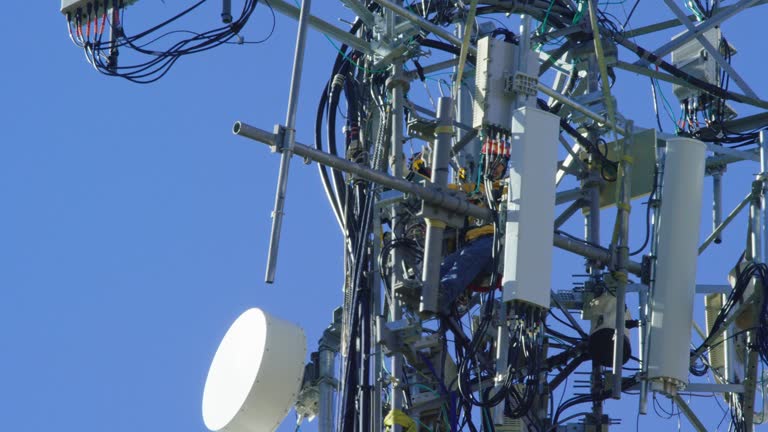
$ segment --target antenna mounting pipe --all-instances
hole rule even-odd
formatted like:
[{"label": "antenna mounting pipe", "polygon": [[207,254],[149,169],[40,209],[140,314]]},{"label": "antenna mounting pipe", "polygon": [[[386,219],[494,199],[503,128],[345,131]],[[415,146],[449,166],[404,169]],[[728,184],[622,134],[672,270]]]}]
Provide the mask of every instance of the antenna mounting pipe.
[{"label": "antenna mounting pipe", "polygon": [[302,0],[292,76],[286,120],[286,130],[278,178],[278,182],[274,210],[272,214],[272,225],[265,281],[269,284],[273,283],[275,278],[280,236],[284,212],[285,200],[287,193],[287,184],[291,158],[295,141],[295,135],[296,115],[298,103],[308,28],[308,19],[310,15],[311,0]]}]

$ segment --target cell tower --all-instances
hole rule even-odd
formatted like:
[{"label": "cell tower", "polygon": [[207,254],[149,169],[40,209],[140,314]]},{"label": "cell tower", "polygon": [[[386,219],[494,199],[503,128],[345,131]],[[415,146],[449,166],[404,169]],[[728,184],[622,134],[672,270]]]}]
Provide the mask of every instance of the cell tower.
[{"label": "cell tower", "polygon": [[[723,4],[718,0],[662,1],[676,19],[643,23],[631,21],[639,1],[625,3],[626,18],[621,21],[595,0],[342,0],[322,4],[357,16],[347,29],[312,15],[311,0],[295,5],[282,0],[242,1],[241,15],[233,14],[231,1],[222,1],[222,27],[194,34],[163,48],[148,48],[144,43],[207,0],[197,2],[177,16],[133,37],[123,33],[120,11],[135,0],[62,0],[72,38],[99,72],[146,84],[164,76],[179,58],[234,41],[245,43],[240,33],[258,6],[299,20],[286,121],[270,130],[235,122],[234,134],[266,144],[281,156],[265,282],[275,284],[284,205],[289,192],[289,169],[294,156],[316,163],[330,206],[344,236],[345,287],[333,319],[317,344],[307,347],[302,330],[259,309],[248,310],[231,326],[213,360],[203,396],[203,418],[209,430],[239,432],[274,431],[293,407],[300,423],[316,418],[319,432],[426,431],[607,431],[631,422],[612,412],[607,403],[618,399],[642,416],[658,398],[670,399],[696,431],[716,430],[690,395],[713,395],[730,416],[729,430],[752,431],[766,419],[763,368],[768,362],[768,239],[765,228],[768,169],[767,105],[740,75],[731,60],[736,53],[720,25],[737,14],[764,13],[764,1],[744,0]],[[307,38],[313,30],[341,43],[318,107],[313,145],[296,141],[298,104]],[[746,241],[719,271],[725,284],[696,280],[699,258],[732,224],[737,237],[747,233]],[[634,102],[614,97],[613,83],[649,84],[658,125],[639,125],[621,111]],[[754,176],[743,200],[724,217],[722,180],[729,165],[746,162]],[[646,47],[645,38],[675,27],[682,31],[659,47]],[[574,273],[575,288],[566,289],[551,277],[554,271]],[[663,97],[660,82],[672,83],[680,113]],[[581,375],[583,392],[568,391],[567,379]],[[555,258],[555,248],[582,258],[576,263]],[[668,112],[675,131],[663,133],[660,114]],[[701,211],[711,183],[711,217]],[[581,212],[584,233],[567,233],[572,228]],[[418,150],[406,158],[403,144],[408,141]],[[712,228],[701,242],[701,229],[711,222]],[[443,72],[447,78],[430,81],[432,74]]]}]

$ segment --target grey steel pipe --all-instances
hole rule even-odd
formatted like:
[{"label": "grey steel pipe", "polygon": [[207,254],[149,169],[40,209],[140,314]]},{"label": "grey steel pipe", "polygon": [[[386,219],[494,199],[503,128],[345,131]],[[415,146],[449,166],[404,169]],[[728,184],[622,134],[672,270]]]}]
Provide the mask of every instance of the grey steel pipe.
[{"label": "grey steel pipe", "polygon": [[[556,233],[554,235],[553,242],[554,246],[587,258],[604,263],[609,263],[611,258],[611,254],[608,250],[592,246],[587,244]],[[628,260],[627,267],[628,272],[637,275],[641,275],[642,267],[640,263]]]},{"label": "grey steel pipe", "polygon": [[[391,118],[391,133],[390,152],[391,170],[395,179],[404,182],[403,145],[404,118],[406,83],[399,79],[403,69],[403,62],[398,62],[393,65],[394,73],[391,90],[392,98],[390,114]],[[398,321],[404,317],[400,299],[394,291],[401,276],[400,271],[403,259],[399,248],[393,248],[392,255],[393,270],[389,284],[392,288],[389,315],[392,321]],[[394,380],[390,403],[393,410],[401,410],[405,404],[404,392],[401,386],[401,373],[404,363],[403,354],[395,353],[391,359],[390,365]],[[404,235],[405,229],[401,216],[394,210],[391,215],[391,229],[394,237]],[[385,19],[392,35],[394,33],[395,17],[390,15]],[[397,424],[392,427],[392,432],[402,432],[403,428]]]},{"label": "grey steel pipe", "polygon": [[691,409],[683,398],[679,395],[675,395],[673,398],[675,402],[683,413],[691,423],[694,428],[697,432],[707,432],[708,429],[704,426],[700,419],[696,416],[695,412]]},{"label": "grey steel pipe", "polygon": [[[493,221],[492,213],[489,209],[476,206],[471,204],[466,201],[444,192],[426,188],[403,179],[390,176],[386,174],[312,148],[297,142],[294,147],[294,153],[299,156],[360,177],[376,183],[405,193],[414,195],[430,204],[464,216],[471,216],[486,221]],[[554,246],[603,263],[609,263],[611,255],[608,250],[596,247],[574,240],[562,235],[555,234],[553,240]],[[233,128],[234,135],[246,137],[273,147],[276,147],[276,135],[238,121]],[[641,264],[630,260],[627,265],[627,271],[638,276],[641,272]]]},{"label": "grey steel pipe", "polygon": [[284,209],[287,192],[287,185],[291,159],[295,138],[296,115],[298,104],[308,28],[308,19],[310,15],[311,0],[302,0],[302,5],[300,13],[297,38],[286,119],[286,131],[283,145],[274,209],[272,215],[272,223],[265,282],[270,284],[274,282]]},{"label": "grey steel pipe", "polygon": [[[619,165],[622,180],[620,198],[617,207],[617,219],[618,225],[616,234],[618,235],[616,276],[617,282],[616,297],[615,331],[613,361],[613,371],[614,377],[621,377],[624,360],[625,307],[626,297],[627,273],[626,269],[629,258],[629,248],[628,244],[631,191],[631,183],[632,167],[630,161],[623,157]],[[622,390],[622,379],[614,379],[611,398],[620,399]],[[629,134],[623,143],[623,155],[631,145],[633,124],[630,120],[627,124]]]},{"label": "grey steel pipe", "polygon": [[318,420],[318,432],[333,432],[335,423],[334,420],[334,405],[335,379],[334,375],[335,367],[335,351],[328,347],[320,346],[318,361],[319,365],[319,397]]},{"label": "grey steel pipe", "polygon": [[[663,189],[664,159],[665,155],[664,150],[660,147],[656,145],[655,152],[656,165],[654,183],[655,189],[652,193],[654,199],[649,201],[647,205],[652,206],[652,217],[649,236],[651,257],[655,257],[658,249],[657,234],[658,223],[660,214],[660,208],[659,204]],[[652,299],[652,292],[653,286],[649,286],[649,289],[645,292],[645,296],[640,296],[640,300],[643,314],[640,318],[644,325],[639,327],[640,336],[642,344],[642,351],[641,373],[643,377],[647,377],[648,373],[648,360],[650,356],[650,346],[649,342],[650,324],[650,303]],[[650,382],[644,378],[640,383],[640,392],[638,404],[638,410],[640,414],[647,414],[648,395]],[[655,264],[651,266],[651,274],[649,278],[652,282],[655,278]]]},{"label": "grey steel pipe", "polygon": [[763,238],[765,237],[763,228],[765,224],[763,209],[761,208],[762,194],[758,196],[753,196],[750,205],[749,215],[751,228],[751,254],[754,260],[760,263],[764,262]]},{"label": "grey steel pipe", "polygon": [[222,21],[223,23],[228,24],[232,22],[231,5],[231,0],[223,0],[222,9],[222,15],[221,13]]},{"label": "grey steel pipe", "polygon": [[[462,199],[442,191],[429,189],[401,178],[394,177],[380,171],[373,170],[365,166],[329,154],[297,142],[292,152],[297,155],[345,172],[356,175],[367,180],[417,197],[430,204],[461,215],[474,217],[489,222],[493,220],[492,213],[489,209],[476,206]],[[247,137],[274,147],[276,138],[273,134],[238,121],[232,131],[237,135]]]},{"label": "grey steel pipe", "polygon": [[[648,290],[638,290],[638,318],[642,324],[644,324],[648,305]],[[639,362],[641,366],[645,364],[647,358],[645,352],[645,346],[647,342],[646,333],[643,329],[643,325],[640,325],[638,333],[638,352]]]},{"label": "grey steel pipe", "polygon": [[761,203],[761,214],[759,230],[761,231],[762,239],[759,250],[758,262],[765,263],[768,259],[768,236],[765,231],[766,223],[768,220],[768,178],[765,176],[768,176],[768,137],[765,130],[759,132],[760,154],[760,173],[759,177],[762,182],[762,191],[760,199]]},{"label": "grey steel pipe", "polygon": [[[712,176],[713,182],[713,231],[717,229],[722,222],[722,173],[720,170],[713,172]],[[714,239],[715,244],[720,244],[722,241],[722,235],[719,231]]]},{"label": "grey steel pipe", "polygon": [[[442,250],[445,222],[427,217],[427,224],[422,279],[422,288],[420,306],[420,314],[430,315],[438,312],[438,301],[440,286],[440,269],[442,258]],[[448,183],[448,176],[453,130],[453,100],[449,97],[439,97],[437,108],[437,124],[432,159],[432,165],[431,182],[434,187],[445,188]]]},{"label": "grey steel pipe", "polygon": [[[372,281],[371,285],[372,299],[372,314],[375,318],[387,315],[382,309],[382,279],[381,270],[376,260],[374,260],[373,269],[371,276]],[[384,355],[381,349],[375,349],[373,354],[374,362],[374,395],[381,395],[384,380],[383,369]],[[379,431],[383,430],[382,408],[382,399],[379,397],[372,397],[372,431]],[[377,207],[373,212],[373,232],[375,240],[383,237],[383,233],[381,221],[381,213]],[[383,324],[383,320],[375,319],[372,328],[372,340],[377,341],[377,334],[380,334],[379,326]],[[382,246],[380,241],[372,241],[373,257],[380,256]]]},{"label": "grey steel pipe", "polygon": [[749,204],[752,199],[751,191],[731,212],[722,223],[718,225],[710,235],[705,240],[698,248],[698,253],[700,256],[703,252],[717,237],[735,218],[747,204]]}]

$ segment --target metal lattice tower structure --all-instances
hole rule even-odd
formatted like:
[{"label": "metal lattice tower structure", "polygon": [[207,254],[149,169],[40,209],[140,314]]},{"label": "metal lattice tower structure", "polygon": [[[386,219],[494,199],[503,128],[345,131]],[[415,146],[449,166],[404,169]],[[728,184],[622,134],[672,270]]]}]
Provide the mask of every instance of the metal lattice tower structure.
[{"label": "metal lattice tower structure", "polygon": [[[454,1],[342,0],[324,5],[357,16],[347,29],[313,15],[311,0],[296,6],[282,0],[269,0],[270,9],[299,20],[286,121],[271,131],[237,121],[233,133],[268,145],[281,156],[265,282],[275,283],[284,205],[290,191],[289,170],[294,156],[317,163],[332,210],[345,239],[345,285],[339,308],[307,364],[295,407],[300,420],[317,417],[319,432],[392,430],[607,431],[619,423],[607,401],[632,399],[640,416],[660,397],[670,399],[696,431],[713,430],[687,396],[705,393],[723,399],[735,431],[750,431],[765,420],[762,366],[768,362],[768,237],[765,232],[768,183],[768,106],[737,70],[758,65],[730,61],[737,51],[720,25],[740,14],[766,12],[761,0],[660,2],[675,18],[663,22],[631,22],[637,1],[622,23],[595,0],[480,0]],[[296,140],[297,118],[307,38],[314,30],[340,43],[317,113],[314,146]],[[721,240],[726,227],[740,224],[747,238],[733,262],[718,270],[731,284],[696,284],[699,255]],[[622,110],[636,102],[617,98],[613,84],[650,84],[657,125],[640,124]],[[746,197],[725,216],[722,182],[729,166],[739,163],[754,172]],[[571,376],[582,376],[584,392],[555,400]],[[62,8],[71,20],[79,21],[88,1],[66,1]],[[565,289],[553,274],[573,264],[575,288]],[[646,46],[646,39],[674,28],[681,32],[659,46]],[[661,93],[660,82],[671,83],[680,114]],[[119,30],[104,47],[109,54],[123,46]],[[703,190],[711,179],[711,220],[700,211],[710,195]],[[660,113],[668,112],[675,131],[662,132]],[[554,248],[567,252],[580,261],[556,262]],[[100,42],[81,41],[86,51],[98,52]],[[231,2],[224,2],[224,19],[233,23]],[[112,6],[112,24],[117,24],[116,4],[103,3],[104,14]],[[404,143],[416,143],[417,151],[406,158]],[[700,242],[701,227],[711,222],[707,237]],[[230,430],[248,430],[234,420]],[[739,53],[743,59],[760,53]],[[116,73],[115,63],[103,69]],[[705,304],[703,315],[694,305]]]}]

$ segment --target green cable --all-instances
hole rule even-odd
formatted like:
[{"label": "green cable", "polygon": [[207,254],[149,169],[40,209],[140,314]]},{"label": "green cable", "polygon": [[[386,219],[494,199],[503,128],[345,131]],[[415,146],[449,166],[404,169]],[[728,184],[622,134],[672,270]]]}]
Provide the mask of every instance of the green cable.
[{"label": "green cable", "polygon": [[414,383],[410,386],[422,388],[427,390],[434,394],[439,396],[441,394],[432,388],[423,384],[418,383]]},{"label": "green cable", "polygon": [[703,21],[704,19],[704,14],[692,0],[688,0],[685,2],[685,6],[696,16],[698,22],[699,21]]},{"label": "green cable", "polygon": [[412,419],[422,427],[425,429],[430,432],[433,432],[433,430],[424,424],[416,418],[414,418]]},{"label": "green cable", "polygon": [[445,421],[447,425],[451,426],[451,423],[448,417],[446,409],[445,410],[446,405],[444,403],[441,407],[441,410],[444,417],[444,421]]},{"label": "green cable", "polygon": [[670,119],[675,126],[676,131],[677,130],[679,129],[677,121],[673,118],[672,113],[674,111],[665,96],[661,89],[660,84],[659,86],[658,80],[654,79],[653,80],[658,92],[662,99],[667,109],[667,113]]},{"label": "green cable", "polygon": [[572,21],[572,24],[578,24],[581,20],[583,17],[583,9],[584,1],[582,0],[578,0],[578,8],[576,14],[574,14],[574,17]]},{"label": "green cable", "polygon": [[551,0],[551,1],[547,9],[544,17],[539,28],[539,34],[541,35],[544,31],[545,27],[554,4],[555,0]]},{"label": "green cable", "polygon": [[[482,179],[482,170],[483,162],[485,158],[485,154],[481,154],[480,161],[477,167],[477,173],[476,186],[474,191],[475,193],[479,191],[480,184]],[[485,137],[481,137],[481,142],[482,140]]]}]

